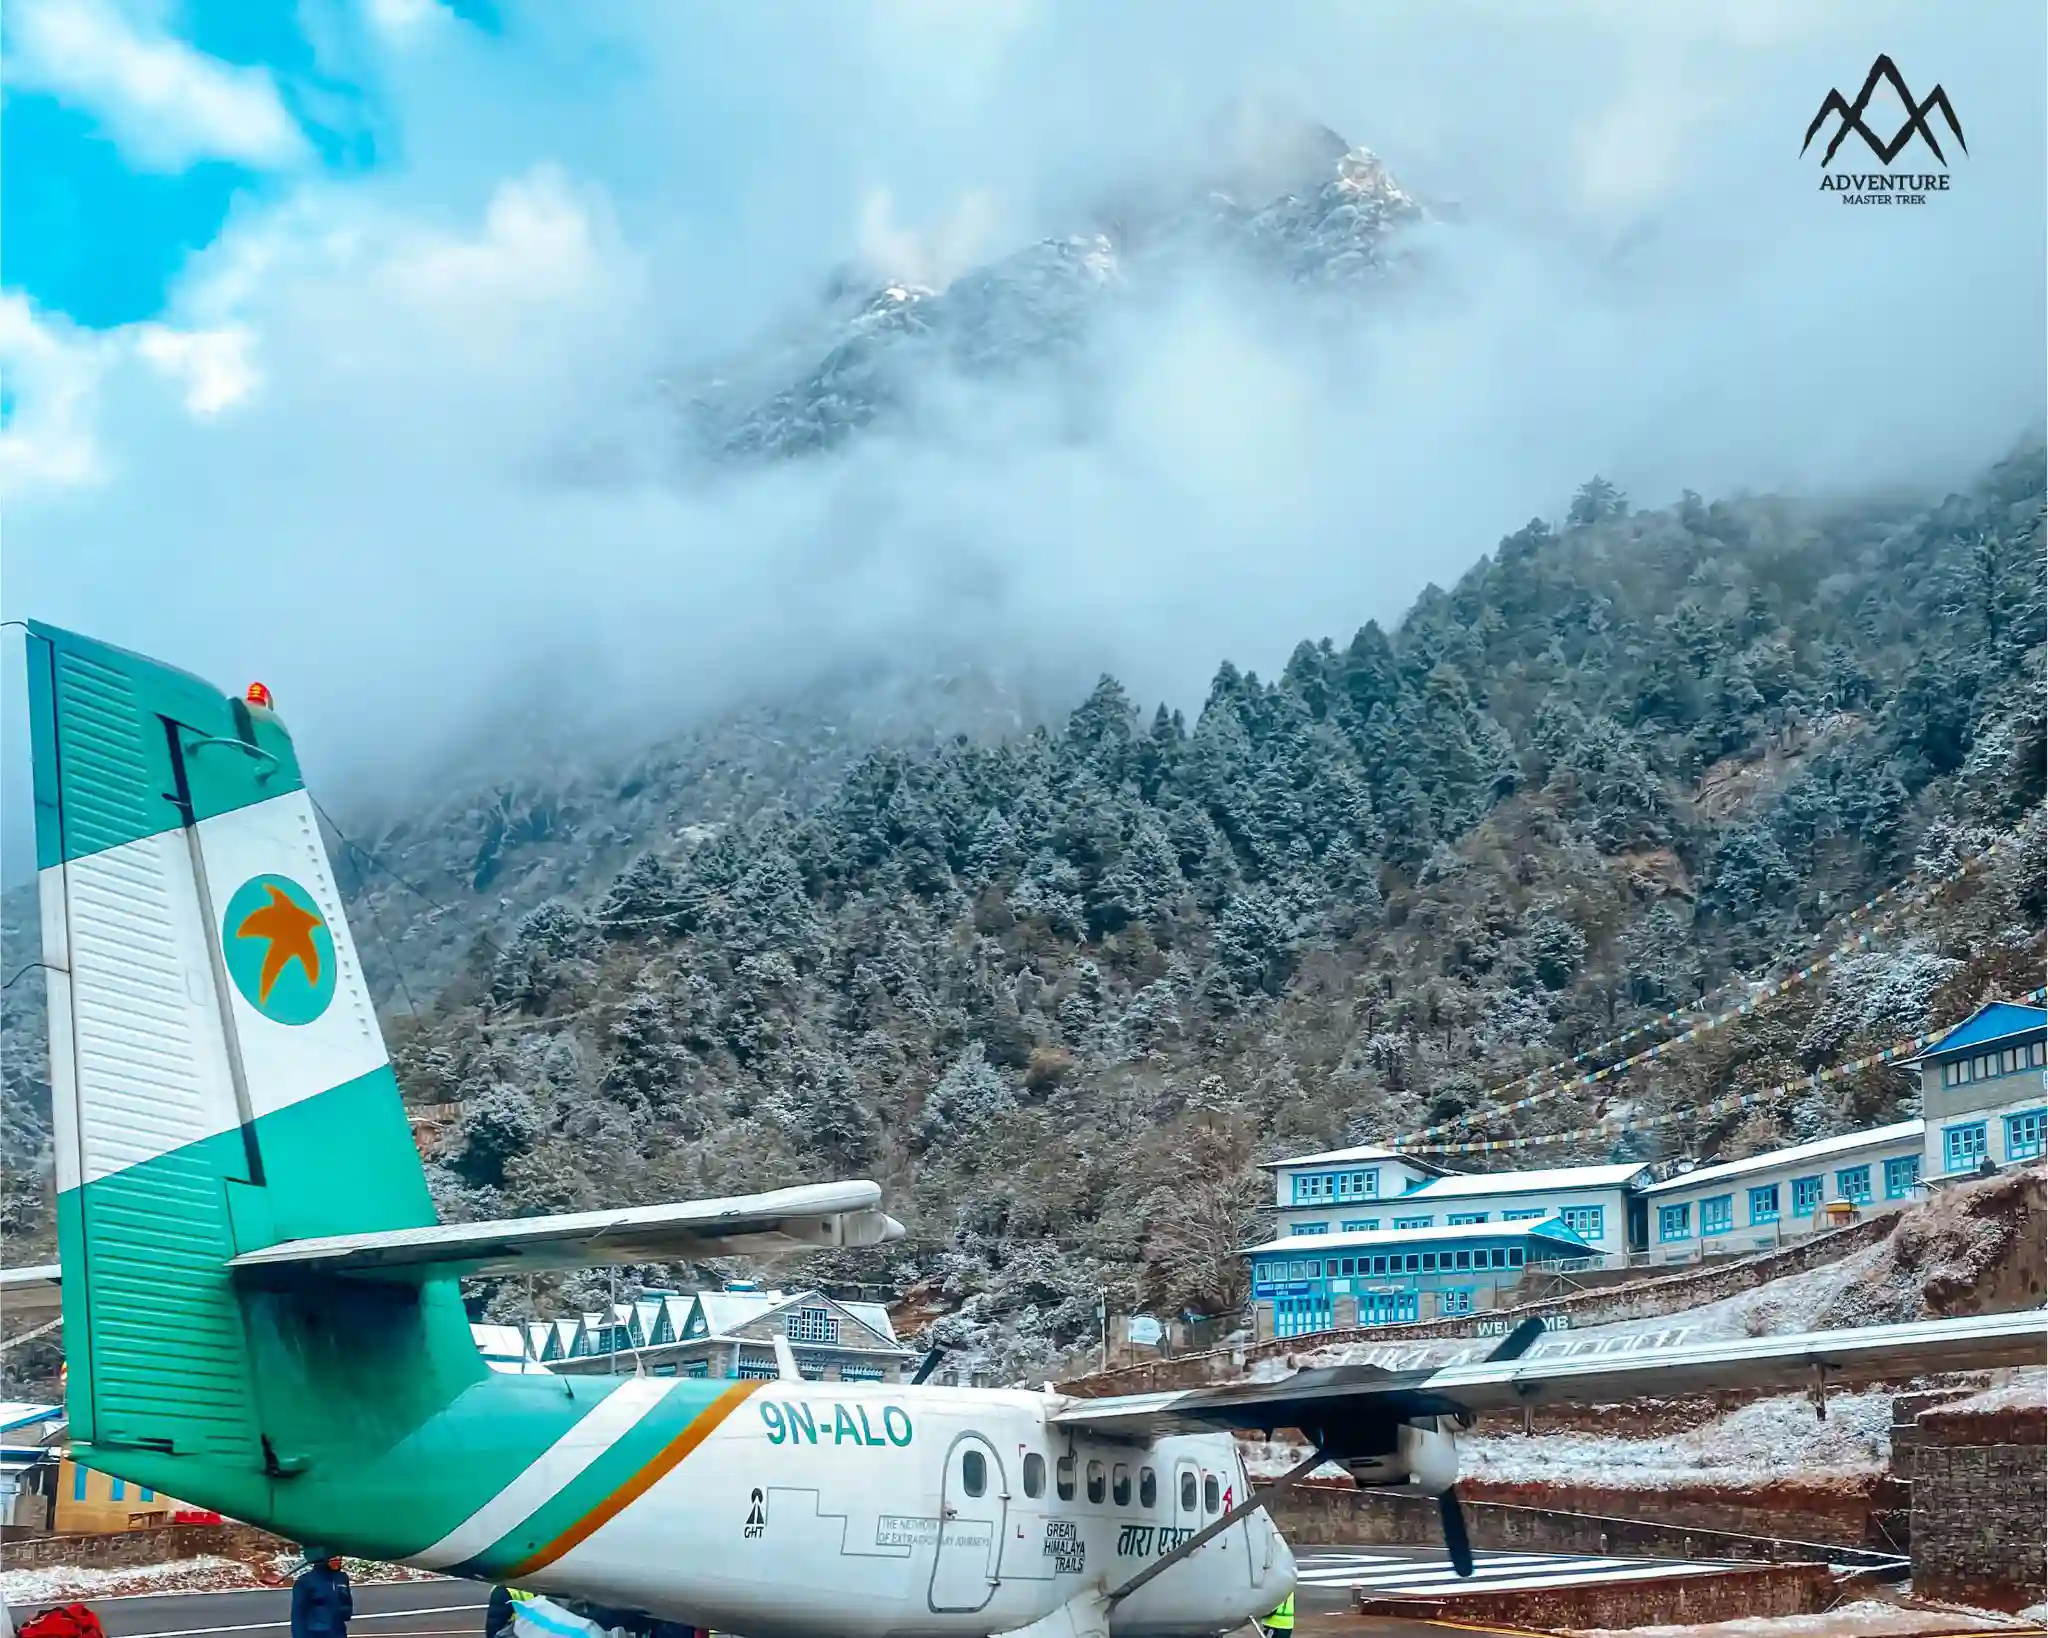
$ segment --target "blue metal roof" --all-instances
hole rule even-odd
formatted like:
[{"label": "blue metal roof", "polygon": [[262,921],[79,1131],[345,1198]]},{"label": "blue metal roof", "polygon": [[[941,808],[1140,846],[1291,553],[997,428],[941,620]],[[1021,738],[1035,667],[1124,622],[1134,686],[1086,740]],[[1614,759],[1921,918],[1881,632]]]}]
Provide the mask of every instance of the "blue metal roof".
[{"label": "blue metal roof", "polygon": [[1941,1062],[1953,1057],[1964,1056],[1995,1041],[2003,1041],[2016,1036],[2048,1034],[2048,1010],[2007,1002],[1992,1002],[1980,1007],[1976,1013],[1956,1026],[1915,1060]]}]

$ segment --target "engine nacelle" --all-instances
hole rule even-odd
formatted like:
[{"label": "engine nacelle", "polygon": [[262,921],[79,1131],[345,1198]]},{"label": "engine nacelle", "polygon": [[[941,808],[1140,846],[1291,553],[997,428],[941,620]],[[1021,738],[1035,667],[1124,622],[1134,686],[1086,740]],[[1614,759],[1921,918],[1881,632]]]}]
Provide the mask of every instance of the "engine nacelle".
[{"label": "engine nacelle", "polygon": [[1412,1484],[1429,1495],[1440,1495],[1451,1488],[1458,1478],[1459,1462],[1455,1436],[1442,1425],[1446,1419],[1426,1418],[1401,1424],[1393,1429],[1393,1449],[1376,1454],[1345,1454],[1340,1463],[1361,1488]]}]

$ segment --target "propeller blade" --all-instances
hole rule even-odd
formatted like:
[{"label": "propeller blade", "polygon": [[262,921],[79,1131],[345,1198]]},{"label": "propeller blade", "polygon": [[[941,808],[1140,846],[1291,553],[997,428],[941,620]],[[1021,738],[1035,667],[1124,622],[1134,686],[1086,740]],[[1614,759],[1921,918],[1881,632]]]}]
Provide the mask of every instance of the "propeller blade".
[{"label": "propeller blade", "polygon": [[1457,1575],[1462,1578],[1474,1575],[1474,1557],[1460,1501],[1453,1487],[1442,1491],[1438,1497],[1443,1532],[1447,1554]]},{"label": "propeller blade", "polygon": [[1531,1316],[1520,1322],[1487,1356],[1486,1363],[1506,1362],[1521,1358],[1545,1333],[1545,1326],[1541,1317]]}]

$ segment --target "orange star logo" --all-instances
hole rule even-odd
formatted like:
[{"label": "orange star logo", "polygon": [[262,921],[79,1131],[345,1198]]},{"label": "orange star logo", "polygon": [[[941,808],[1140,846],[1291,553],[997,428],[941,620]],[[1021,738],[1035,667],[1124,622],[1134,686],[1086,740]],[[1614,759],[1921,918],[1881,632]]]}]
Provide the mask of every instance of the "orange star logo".
[{"label": "orange star logo", "polygon": [[267,1003],[273,985],[291,960],[299,960],[309,983],[318,986],[321,972],[320,958],[311,933],[322,924],[318,915],[295,904],[276,884],[264,884],[270,902],[247,915],[235,930],[237,938],[262,938],[269,943],[260,971],[258,985],[258,1004]]}]

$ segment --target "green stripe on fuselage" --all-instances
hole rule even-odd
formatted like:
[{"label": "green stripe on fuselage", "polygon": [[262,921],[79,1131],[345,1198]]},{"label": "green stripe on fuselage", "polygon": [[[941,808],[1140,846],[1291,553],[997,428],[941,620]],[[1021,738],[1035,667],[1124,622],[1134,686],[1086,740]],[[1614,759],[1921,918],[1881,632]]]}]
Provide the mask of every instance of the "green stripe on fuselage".
[{"label": "green stripe on fuselage", "polygon": [[[575,1478],[516,1527],[452,1573],[494,1578],[549,1545],[575,1526],[636,1475],[734,1385],[723,1379],[677,1379],[661,1400]],[[603,1382],[604,1378],[562,1378],[566,1381]]]},{"label": "green stripe on fuselage", "polygon": [[64,1192],[57,1203],[73,1386],[91,1417],[73,1424],[86,1465],[302,1540],[314,1539],[374,1558],[407,1557],[441,1539],[501,1490],[624,1380],[492,1374],[476,1351],[454,1281],[396,1285],[350,1279],[261,1291],[239,1289],[224,1260],[280,1238],[416,1226],[434,1219],[388,1066],[264,1117],[255,1130],[270,1186],[249,1184],[241,1132],[224,1132]]}]

